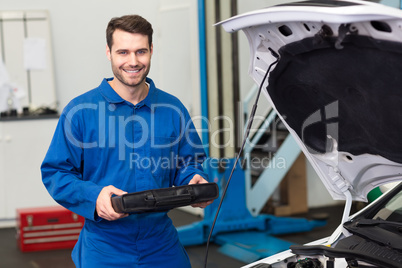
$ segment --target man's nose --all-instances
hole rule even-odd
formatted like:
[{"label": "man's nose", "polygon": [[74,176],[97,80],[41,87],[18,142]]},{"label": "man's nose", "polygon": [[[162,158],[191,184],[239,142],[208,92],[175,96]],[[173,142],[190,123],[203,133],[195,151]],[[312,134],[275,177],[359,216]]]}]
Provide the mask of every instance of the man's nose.
[{"label": "man's nose", "polygon": [[133,66],[136,66],[138,62],[137,55],[135,53],[131,53],[130,55],[129,64]]}]

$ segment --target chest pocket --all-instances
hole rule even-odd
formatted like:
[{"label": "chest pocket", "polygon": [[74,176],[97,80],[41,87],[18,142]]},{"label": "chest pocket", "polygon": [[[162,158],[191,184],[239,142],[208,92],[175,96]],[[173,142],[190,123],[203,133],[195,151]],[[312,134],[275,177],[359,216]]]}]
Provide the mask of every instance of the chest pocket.
[{"label": "chest pocket", "polygon": [[148,144],[145,157],[149,157],[150,171],[154,177],[167,178],[170,176],[170,172],[176,168],[176,159],[177,161],[176,149],[178,146],[178,140],[172,137],[151,137],[149,142],[146,143]]}]

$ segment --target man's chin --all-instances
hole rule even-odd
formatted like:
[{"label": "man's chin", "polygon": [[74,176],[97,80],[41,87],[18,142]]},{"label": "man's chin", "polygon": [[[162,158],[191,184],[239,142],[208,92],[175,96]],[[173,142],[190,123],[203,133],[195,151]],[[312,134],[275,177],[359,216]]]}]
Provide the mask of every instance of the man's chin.
[{"label": "man's chin", "polygon": [[145,82],[145,78],[133,80],[117,78],[120,82],[121,83],[126,86],[131,87],[137,87]]}]

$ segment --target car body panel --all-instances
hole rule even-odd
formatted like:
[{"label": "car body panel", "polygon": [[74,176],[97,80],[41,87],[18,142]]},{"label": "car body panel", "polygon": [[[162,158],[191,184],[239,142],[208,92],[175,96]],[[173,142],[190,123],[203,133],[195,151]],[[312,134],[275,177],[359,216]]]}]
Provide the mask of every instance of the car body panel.
[{"label": "car body panel", "polygon": [[[382,184],[401,180],[402,166],[402,143],[395,140],[399,135],[402,125],[391,120],[397,118],[402,111],[397,101],[402,95],[398,88],[399,81],[402,85],[402,79],[392,80],[402,68],[398,59],[402,59],[402,29],[402,11],[374,3],[359,1],[304,1],[306,2],[271,7],[237,16],[219,23],[228,32],[242,30],[248,38],[251,56],[249,73],[256,83],[260,84],[269,65],[276,60],[276,56],[280,54],[281,58],[269,76],[269,82],[264,80],[264,93],[302,149],[308,159],[333,198],[339,200],[346,199],[349,192],[354,200],[367,201],[368,192]],[[383,88],[372,85],[376,83],[384,83],[383,87],[390,89],[391,99],[396,102],[392,106],[381,101]],[[321,150],[310,143],[308,139],[320,139]],[[331,95],[320,102],[313,101],[320,95]],[[324,129],[319,137],[305,133],[320,131]],[[327,80],[332,81],[341,91],[326,84]],[[313,44],[319,38],[323,39],[325,44],[319,45]],[[335,81],[340,81],[345,77],[353,77],[341,84]],[[324,48],[329,56],[321,61]],[[283,83],[277,82],[294,78],[293,84],[289,82]],[[390,58],[395,60],[382,67],[382,62],[388,62]],[[285,74],[289,66],[293,69],[290,75]],[[300,97],[306,104],[294,102]],[[315,60],[305,65],[306,58]],[[361,80],[367,81],[365,85],[358,85]],[[280,67],[282,73],[273,75]],[[338,52],[344,53],[336,61]],[[309,89],[301,91],[305,83]],[[305,111],[302,118],[298,115],[301,111]],[[315,81],[307,81],[306,76]],[[351,65],[360,62],[355,68]],[[379,55],[375,59],[370,55]],[[281,64],[285,57],[287,62]],[[373,66],[372,70],[365,66]],[[395,75],[389,75],[392,70]],[[293,110],[288,107],[298,107]]]},{"label": "car body panel", "polygon": [[[263,83],[262,91],[300,147],[332,197],[339,200],[346,199],[345,210],[341,223],[331,236],[311,243],[310,245],[320,245],[336,252],[346,240],[361,239],[360,233],[349,232],[354,221],[375,220],[384,203],[395,195],[402,196],[402,184],[394,184],[402,181],[402,143],[399,136],[402,131],[402,22],[402,11],[397,9],[366,1],[350,0],[338,1],[326,0],[320,1],[306,1],[275,6],[236,16],[219,23],[227,32],[243,31],[248,39],[250,50],[250,63],[249,74],[257,84]],[[244,267],[285,267],[304,258],[316,258],[326,267],[331,267],[332,253],[302,254],[304,249],[309,252],[310,246],[279,253]],[[332,267],[348,267],[347,258],[356,254],[356,260],[371,264],[389,267],[402,267],[402,256],[398,250],[384,245],[376,240],[370,241],[370,237],[364,237],[365,241],[380,246],[385,253],[401,255],[399,264],[387,262],[386,258],[378,257],[378,261],[350,250],[343,251],[346,257],[337,258]],[[352,200],[367,201],[367,194],[376,187],[392,183],[395,187],[355,214],[349,215]],[[391,212],[402,218],[402,205]],[[386,233],[391,227],[374,229]],[[267,80],[263,81],[266,71],[270,70]]]}]

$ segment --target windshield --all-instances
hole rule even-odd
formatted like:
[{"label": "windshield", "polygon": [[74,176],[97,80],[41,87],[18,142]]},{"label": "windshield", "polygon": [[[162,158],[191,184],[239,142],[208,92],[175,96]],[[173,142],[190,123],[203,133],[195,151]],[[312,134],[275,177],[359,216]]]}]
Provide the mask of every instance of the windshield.
[{"label": "windshield", "polygon": [[399,191],[395,196],[386,203],[383,207],[379,209],[377,213],[373,218],[373,219],[378,220],[385,220],[389,221],[402,222],[402,191]]},{"label": "windshield", "polygon": [[345,222],[343,226],[353,235],[343,242],[348,241],[352,241],[362,239],[371,243],[374,242],[376,246],[382,247],[385,245],[390,249],[400,251],[402,251],[402,245],[401,241],[402,231],[402,183],[391,190],[378,200],[367,212],[362,215],[364,217],[358,217],[348,222]]}]

